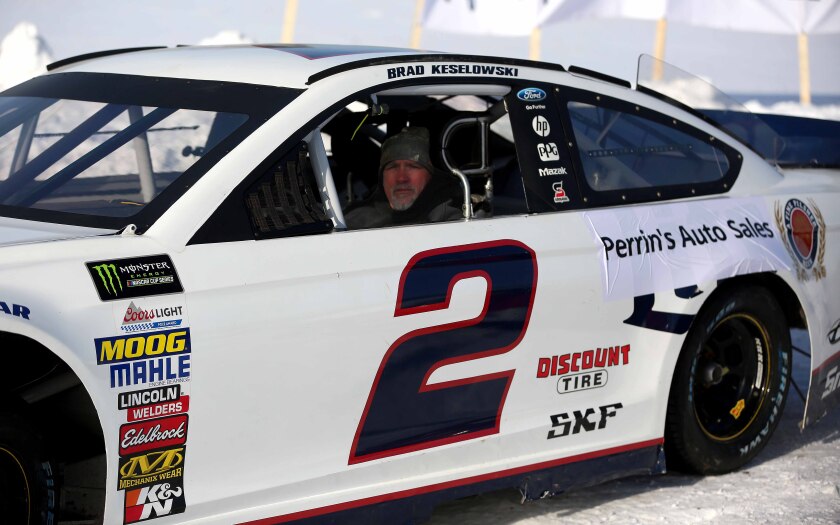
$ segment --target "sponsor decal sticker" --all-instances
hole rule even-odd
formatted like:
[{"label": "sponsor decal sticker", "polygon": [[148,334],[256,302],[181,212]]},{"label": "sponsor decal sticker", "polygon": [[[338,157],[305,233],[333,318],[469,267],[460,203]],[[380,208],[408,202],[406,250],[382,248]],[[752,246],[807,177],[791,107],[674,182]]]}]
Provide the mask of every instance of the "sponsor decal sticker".
[{"label": "sponsor decal sticker", "polygon": [[110,388],[119,388],[131,386],[148,384],[152,386],[169,385],[189,381],[190,373],[190,354],[148,359],[110,365]]},{"label": "sponsor decal sticker", "polygon": [[120,427],[120,441],[119,446],[120,456],[128,456],[154,449],[165,447],[170,447],[185,444],[187,436],[188,415],[180,415],[125,424]]},{"label": "sponsor decal sticker", "polygon": [[169,256],[164,254],[126,259],[87,262],[86,265],[101,300],[105,301],[184,292],[173,264]]},{"label": "sponsor decal sticker", "polygon": [[129,457],[121,458],[119,462],[118,490],[124,490],[138,487],[149,486],[174,479],[182,480],[185,451],[185,446],[162,450],[157,450]]},{"label": "sponsor decal sticker", "polygon": [[712,200],[692,203],[668,204],[607,209],[583,212],[596,241],[600,246],[604,296],[606,300],[628,299],[664,291],[671,291],[704,282],[753,273],[789,270],[792,262],[779,235],[775,233],[766,202],[760,198]]},{"label": "sponsor decal sticker", "polygon": [[539,358],[538,362],[536,378],[544,378],[567,374],[571,372],[577,372],[595,369],[620,366],[629,364],[629,357],[631,346],[627,344],[586,350],[581,352],[570,353]]},{"label": "sponsor decal sticker", "polygon": [[776,224],[784,239],[786,248],[796,263],[797,269],[797,278],[801,281],[806,281],[812,278],[817,281],[826,276],[826,270],[824,262],[826,239],[826,228],[821,212],[813,200],[809,200],[810,206],[798,199],[789,199],[783,208],[778,201],[775,205],[775,216]]},{"label": "sponsor decal sticker", "polygon": [[616,416],[618,410],[623,408],[623,403],[615,403],[601,406],[596,409],[590,408],[582,411],[574,410],[571,415],[567,412],[550,416],[552,428],[548,433],[547,439],[552,439],[582,432],[589,432],[606,428],[608,419]]},{"label": "sponsor decal sticker", "polygon": [[827,335],[828,340],[830,344],[837,344],[840,340],[840,318],[834,324],[830,330]]},{"label": "sponsor decal sticker", "polygon": [[425,74],[438,75],[483,75],[509,77],[518,77],[518,68],[480,64],[432,64],[430,65],[414,65],[393,67],[387,69],[387,75],[388,79],[425,75]]},{"label": "sponsor decal sticker", "polygon": [[608,375],[607,371],[602,369],[589,372],[568,375],[559,378],[557,384],[557,390],[559,394],[563,394],[577,391],[600,388],[606,385],[608,380]]},{"label": "sponsor decal sticker", "polygon": [[186,413],[189,409],[189,396],[185,395],[180,397],[178,401],[172,401],[140,407],[131,408],[127,409],[127,421],[130,422],[148,419],[168,415]]},{"label": "sponsor decal sticker", "polygon": [[181,387],[178,385],[161,387],[129,392],[120,393],[118,396],[118,409],[122,410],[130,408],[145,406],[171,401],[179,400],[181,396]]},{"label": "sponsor decal sticker", "polygon": [[29,308],[25,306],[17,304],[12,303],[11,305],[4,301],[0,301],[0,309],[4,314],[22,318],[28,320],[31,312]]},{"label": "sponsor decal sticker", "polygon": [[547,119],[541,115],[536,115],[532,121],[532,127],[534,131],[538,136],[542,137],[546,137],[550,132],[550,125]]},{"label": "sponsor decal sticker", "polygon": [[826,374],[825,387],[822,394],[821,399],[824,399],[833,393],[840,385],[840,366],[835,366]]},{"label": "sponsor decal sticker", "polygon": [[559,152],[555,142],[550,142],[548,143],[541,143],[537,144],[537,149],[540,159],[545,162],[559,160]]},{"label": "sponsor decal sticker", "polygon": [[527,102],[536,102],[544,100],[547,96],[546,92],[539,88],[531,87],[529,88],[525,88],[519,91],[516,96],[520,100]]},{"label": "sponsor decal sticker", "polygon": [[133,300],[127,308],[123,316],[120,329],[125,332],[131,332],[144,331],[165,328],[172,328],[180,326],[183,321],[181,318],[184,307],[181,305],[176,305],[168,307],[144,309],[136,306]]},{"label": "sponsor decal sticker", "polygon": [[567,195],[563,187],[563,182],[559,181],[552,185],[552,190],[554,191],[554,195],[553,199],[555,203],[565,203],[571,201]]},{"label": "sponsor decal sticker", "polygon": [[551,176],[558,176],[567,175],[567,171],[565,167],[560,167],[558,168],[540,168],[538,171],[540,177]]},{"label": "sponsor decal sticker", "polygon": [[190,343],[190,329],[186,327],[182,329],[100,338],[94,339],[97,361],[98,365],[152,358],[174,354],[186,354],[191,352]]},{"label": "sponsor decal sticker", "polygon": [[125,504],[124,523],[128,524],[185,512],[184,490],[181,484],[173,481],[172,483],[163,483],[155,484],[138,489],[125,491]]}]

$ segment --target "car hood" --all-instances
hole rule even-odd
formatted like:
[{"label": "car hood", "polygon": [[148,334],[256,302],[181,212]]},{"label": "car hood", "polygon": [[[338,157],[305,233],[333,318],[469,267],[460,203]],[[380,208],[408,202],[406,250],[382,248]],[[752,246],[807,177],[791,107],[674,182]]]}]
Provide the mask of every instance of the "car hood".
[{"label": "car hood", "polygon": [[84,227],[24,220],[5,217],[0,217],[0,246],[7,246],[32,243],[114,234],[117,230]]}]

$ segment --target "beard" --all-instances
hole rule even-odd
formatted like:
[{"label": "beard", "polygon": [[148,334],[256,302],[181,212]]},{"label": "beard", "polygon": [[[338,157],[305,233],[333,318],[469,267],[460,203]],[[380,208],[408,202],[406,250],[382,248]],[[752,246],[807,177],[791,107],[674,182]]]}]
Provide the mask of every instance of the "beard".
[{"label": "beard", "polygon": [[396,211],[404,211],[410,208],[417,199],[418,193],[413,186],[395,186],[391,191],[389,195],[389,203],[392,209]]}]

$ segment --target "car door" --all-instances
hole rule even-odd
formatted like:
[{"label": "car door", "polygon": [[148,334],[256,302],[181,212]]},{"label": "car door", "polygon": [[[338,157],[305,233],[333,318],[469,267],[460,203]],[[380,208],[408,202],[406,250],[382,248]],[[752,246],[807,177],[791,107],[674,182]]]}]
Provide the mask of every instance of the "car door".
[{"label": "car door", "polygon": [[[603,303],[597,245],[580,213],[554,213],[581,206],[568,160],[557,160],[563,135],[556,104],[525,110],[525,98],[516,95],[529,85],[506,86],[505,105],[524,104],[511,112],[511,123],[527,206],[531,212],[441,223],[352,231],[336,230],[335,206],[320,205],[330,194],[316,178],[323,170],[318,129],[308,130],[309,140],[282,149],[255,183],[230,197],[251,217],[248,238],[214,241],[202,228],[183,252],[172,256],[184,285],[192,330],[191,411],[187,477],[194,511],[212,507],[211,502],[233,497],[241,507],[274,504],[268,515],[280,515],[404,491],[431,491],[442,482],[468,483],[493,478],[512,469],[534,470],[566,461],[608,455],[616,445],[651,446],[655,417],[644,410],[642,394],[623,395],[635,355],[620,328],[630,302]],[[224,471],[225,483],[210,482]],[[220,215],[233,208],[222,204]],[[255,519],[269,511],[253,511]]]}]

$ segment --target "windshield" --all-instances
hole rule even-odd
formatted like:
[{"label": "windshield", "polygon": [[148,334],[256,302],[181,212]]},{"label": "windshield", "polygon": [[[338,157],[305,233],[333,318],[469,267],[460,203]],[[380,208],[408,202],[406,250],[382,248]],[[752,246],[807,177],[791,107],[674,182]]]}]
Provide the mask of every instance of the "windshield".
[{"label": "windshield", "polygon": [[[0,214],[90,226],[119,227],[129,224],[128,218],[141,216],[147,224],[152,217],[144,211],[158,203],[161,196],[185,190],[190,184],[175,184],[186,175],[193,181],[263,120],[251,117],[277,110],[290,100],[288,93],[261,107],[252,96],[230,97],[237,85],[172,79],[153,79],[120,75],[67,74],[48,76],[12,89],[0,96]],[[170,195],[155,211],[159,215],[178,195]]]}]

